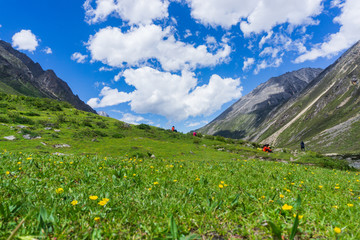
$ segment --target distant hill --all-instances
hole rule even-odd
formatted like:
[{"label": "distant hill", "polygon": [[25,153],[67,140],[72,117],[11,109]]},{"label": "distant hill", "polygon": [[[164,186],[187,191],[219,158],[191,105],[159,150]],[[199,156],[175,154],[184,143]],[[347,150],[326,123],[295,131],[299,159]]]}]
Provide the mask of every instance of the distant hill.
[{"label": "distant hill", "polygon": [[242,98],[210,123],[198,131],[202,133],[237,138],[274,145],[279,147],[300,148],[300,142],[304,141],[307,149],[327,153],[346,154],[359,153],[360,147],[360,40],[331,65],[324,70],[307,68],[285,74],[279,77],[273,78],[258,87],[250,93]]},{"label": "distant hill", "polygon": [[76,95],[74,95],[68,84],[56,76],[53,70],[43,70],[39,63],[35,63],[26,55],[12,48],[12,47],[9,43],[0,40],[0,92],[9,94],[22,95],[36,97],[41,97],[65,101],[71,104],[77,109],[89,112],[95,113],[97,112],[85,103]]},{"label": "distant hill", "polygon": [[246,137],[249,139],[286,147],[299,147],[299,143],[303,140],[309,148],[318,151],[329,153],[358,153],[360,150],[360,142],[359,138],[360,134],[360,40],[331,65],[327,68],[303,90],[301,94],[291,99],[285,104],[271,113],[257,129],[255,133]]},{"label": "distant hill", "polygon": [[271,78],[266,82],[260,85],[247,95],[241,98],[214,120],[204,127],[198,130],[201,133],[213,135],[219,135],[239,139],[245,138],[257,130],[258,126],[261,125],[271,111],[282,104],[305,88],[322,70],[318,68],[305,68],[295,71],[286,73],[280,76]]}]

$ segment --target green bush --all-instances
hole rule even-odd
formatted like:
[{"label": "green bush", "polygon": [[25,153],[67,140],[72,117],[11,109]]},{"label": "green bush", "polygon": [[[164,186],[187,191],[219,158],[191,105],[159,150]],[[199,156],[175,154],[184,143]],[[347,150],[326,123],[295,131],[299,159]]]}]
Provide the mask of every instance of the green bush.
[{"label": "green bush", "polygon": [[146,130],[150,130],[151,128],[149,125],[145,124],[142,123],[142,124],[137,125],[138,130],[139,129]]},{"label": "green bush", "polygon": [[114,138],[123,138],[126,136],[123,134],[119,133],[115,133],[111,136]]},{"label": "green bush", "polygon": [[26,113],[21,113],[22,115],[29,116],[40,116],[40,114],[33,112],[24,112]]},{"label": "green bush", "polygon": [[102,122],[103,121],[100,121],[96,122],[96,125],[99,127],[104,129],[108,127],[107,126],[106,123]]},{"label": "green bush", "polygon": [[9,112],[8,115],[11,120],[10,121],[14,123],[25,124],[32,125],[36,124],[35,123],[32,119],[25,117],[20,116],[20,114],[16,112]]},{"label": "green bush", "polygon": [[5,116],[0,116],[0,122],[4,123],[8,123],[11,121]]},{"label": "green bush", "polygon": [[226,142],[226,139],[222,136],[215,136],[215,140],[223,142]]}]

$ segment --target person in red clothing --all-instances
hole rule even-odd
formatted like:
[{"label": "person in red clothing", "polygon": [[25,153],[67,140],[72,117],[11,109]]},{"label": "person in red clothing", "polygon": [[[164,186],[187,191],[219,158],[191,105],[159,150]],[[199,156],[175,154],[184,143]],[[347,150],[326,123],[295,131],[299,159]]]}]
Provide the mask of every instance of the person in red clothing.
[{"label": "person in red clothing", "polygon": [[266,152],[272,153],[272,151],[269,145],[267,143],[265,146],[264,144],[263,151]]},{"label": "person in red clothing", "polygon": [[173,132],[177,132],[177,131],[173,125],[171,129]]}]

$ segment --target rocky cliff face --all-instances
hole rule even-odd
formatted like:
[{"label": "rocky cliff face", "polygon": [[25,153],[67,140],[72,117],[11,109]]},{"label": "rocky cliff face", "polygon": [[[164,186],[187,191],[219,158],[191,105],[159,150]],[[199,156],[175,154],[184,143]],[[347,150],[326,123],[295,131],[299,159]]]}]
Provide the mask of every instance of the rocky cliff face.
[{"label": "rocky cliff face", "polygon": [[37,97],[45,97],[68,102],[76,108],[80,110],[96,113],[96,111],[86,104],[76,95],[74,95],[67,83],[57,77],[55,73],[51,70],[44,71],[39,63],[35,63],[28,57],[24,54],[12,48],[12,46],[8,43],[0,40],[0,91],[5,93],[23,95]]},{"label": "rocky cliff face", "polygon": [[315,79],[298,95],[287,102],[280,107],[272,111],[257,129],[249,138],[254,141],[260,141],[278,146],[298,148],[300,141],[304,141],[310,149],[327,153],[355,153],[359,152],[360,120],[360,41],[341,56],[338,60],[327,68]]},{"label": "rocky cliff face", "polygon": [[297,71],[286,73],[278,77],[273,77],[266,82],[260,85],[247,95],[241,98],[219,116],[206,126],[198,130],[200,132],[205,134],[218,135],[235,138],[246,138],[258,128],[266,118],[270,112],[284,103],[289,99],[300,92],[314,79],[315,79],[322,70],[323,69],[305,68]]}]

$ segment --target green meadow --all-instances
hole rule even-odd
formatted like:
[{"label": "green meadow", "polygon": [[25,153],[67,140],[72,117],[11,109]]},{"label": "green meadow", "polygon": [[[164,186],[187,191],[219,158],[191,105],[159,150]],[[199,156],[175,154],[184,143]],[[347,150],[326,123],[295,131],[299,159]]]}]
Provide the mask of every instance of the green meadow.
[{"label": "green meadow", "polygon": [[[295,152],[285,149],[274,149],[275,153],[263,153],[256,143],[211,136],[194,137],[190,134],[175,133],[143,124],[137,126],[77,110],[65,103],[50,100],[1,94],[0,99],[0,176],[0,239],[230,239],[360,239],[360,176],[358,171],[347,166],[345,162],[334,160],[313,152]],[[15,136],[14,140],[5,140],[4,136]]]}]

